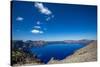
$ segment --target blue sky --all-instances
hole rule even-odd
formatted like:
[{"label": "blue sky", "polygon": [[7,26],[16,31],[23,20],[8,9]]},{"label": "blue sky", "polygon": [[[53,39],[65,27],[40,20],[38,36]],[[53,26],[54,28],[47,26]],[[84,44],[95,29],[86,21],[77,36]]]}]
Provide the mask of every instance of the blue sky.
[{"label": "blue sky", "polygon": [[61,40],[72,40],[89,39],[96,39],[97,29],[96,31],[97,25],[97,8],[96,6],[80,5],[65,4],[49,3],[28,2],[20,1],[13,1],[12,4],[12,36],[14,40],[56,40],[54,41]]}]

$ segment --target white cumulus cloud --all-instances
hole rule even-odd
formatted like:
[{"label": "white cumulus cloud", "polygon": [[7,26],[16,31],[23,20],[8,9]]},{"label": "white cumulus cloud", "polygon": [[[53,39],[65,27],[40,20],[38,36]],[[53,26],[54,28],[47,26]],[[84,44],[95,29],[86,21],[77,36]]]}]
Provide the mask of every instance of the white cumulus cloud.
[{"label": "white cumulus cloud", "polygon": [[17,21],[23,21],[24,19],[24,18],[19,16],[19,17],[16,18]]},{"label": "white cumulus cloud", "polygon": [[38,7],[38,10],[42,13],[46,15],[51,15],[52,13],[47,7],[43,7],[45,6],[41,3],[36,2],[34,5],[37,9]]},{"label": "white cumulus cloud", "polygon": [[43,31],[35,29],[34,28],[31,32],[35,34],[40,34],[45,33]]}]

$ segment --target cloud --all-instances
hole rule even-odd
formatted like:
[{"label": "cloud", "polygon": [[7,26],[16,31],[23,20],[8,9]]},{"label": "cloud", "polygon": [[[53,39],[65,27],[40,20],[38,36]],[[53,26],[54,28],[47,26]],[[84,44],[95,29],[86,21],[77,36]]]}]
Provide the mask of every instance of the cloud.
[{"label": "cloud", "polygon": [[48,17],[47,16],[46,21],[48,21],[52,18]]},{"label": "cloud", "polygon": [[38,26],[34,26],[34,28],[40,29],[42,27]]},{"label": "cloud", "polygon": [[48,17],[47,16],[46,21],[48,21],[53,18],[54,18],[54,15],[52,15]]},{"label": "cloud", "polygon": [[37,21],[36,24],[40,25],[40,21]]},{"label": "cloud", "polygon": [[45,33],[42,31],[40,31],[40,34]]},{"label": "cloud", "polygon": [[53,18],[54,18],[54,15],[50,16]]},{"label": "cloud", "polygon": [[17,21],[23,21],[24,19],[24,18],[19,16],[19,17],[16,18]]},{"label": "cloud", "polygon": [[45,33],[43,31],[35,29],[34,28],[31,32],[35,34],[40,34]]},{"label": "cloud", "polygon": [[45,6],[41,3],[37,3],[37,2],[33,5],[37,8],[38,8],[39,11],[43,14],[47,15],[51,15],[52,13],[47,7],[43,7]]}]

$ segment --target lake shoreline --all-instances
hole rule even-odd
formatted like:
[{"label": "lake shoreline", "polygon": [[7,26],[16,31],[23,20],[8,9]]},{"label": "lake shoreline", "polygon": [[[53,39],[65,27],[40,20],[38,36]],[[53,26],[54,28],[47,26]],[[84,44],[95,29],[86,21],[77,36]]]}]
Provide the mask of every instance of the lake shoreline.
[{"label": "lake shoreline", "polygon": [[69,56],[62,60],[58,60],[60,61],[57,60],[54,60],[53,58],[47,63],[49,64],[53,64],[66,63],[74,63],[87,62],[97,61],[97,41],[94,41],[90,43],[86,46],[78,50],[73,54]]},{"label": "lake shoreline", "polygon": [[[86,46],[83,47],[75,51],[74,53],[64,58],[64,59],[61,60],[56,60],[54,58],[51,58],[46,64],[58,64],[58,63],[74,63],[74,62],[77,63],[78,62],[80,63],[80,62],[89,62],[89,61],[96,61],[97,60],[96,54],[97,52],[96,52],[97,47],[96,46],[97,46],[97,43],[96,40],[93,41],[87,44],[85,44]],[[40,60],[39,58],[36,58],[34,57],[35,60],[34,60],[34,64],[33,61],[31,60],[32,61],[31,63],[19,64],[19,63],[15,64],[13,66],[31,66],[31,65],[44,65],[45,63],[43,63],[43,61]],[[87,60],[80,61],[80,59],[82,59],[83,57],[86,57],[87,55],[86,56],[84,56],[79,59],[78,57],[81,55],[82,56],[83,54],[88,53],[88,55],[92,56],[90,54],[92,53],[89,53],[91,50],[90,48],[93,48],[92,52],[94,50],[95,52],[93,53],[93,56],[95,56],[95,57],[93,57],[95,59],[91,60],[92,57],[90,59]],[[39,61],[37,62],[37,61],[35,61],[36,60],[39,59]],[[85,52],[84,50],[86,50]],[[91,46],[92,43],[92,46]],[[76,58],[76,59],[73,58]],[[81,50],[81,52],[80,51]],[[76,59],[78,59],[76,60]],[[88,47],[88,48],[87,47]],[[94,47],[94,48],[93,47]],[[87,52],[86,51],[87,51]],[[88,52],[89,51],[89,52]],[[30,57],[31,58],[31,57]],[[29,59],[28,59],[29,60]],[[39,63],[38,63],[39,62]]]}]

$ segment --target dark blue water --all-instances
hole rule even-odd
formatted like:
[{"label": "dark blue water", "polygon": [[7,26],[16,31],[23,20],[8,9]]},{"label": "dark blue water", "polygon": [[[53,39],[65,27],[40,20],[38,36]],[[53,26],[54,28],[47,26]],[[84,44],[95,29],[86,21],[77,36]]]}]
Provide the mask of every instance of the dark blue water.
[{"label": "dark blue water", "polygon": [[37,55],[37,59],[38,58],[44,62],[45,63],[47,63],[52,57],[57,60],[61,60],[72,54],[77,50],[85,46],[81,44],[47,44],[47,45],[40,47],[32,47],[31,50],[32,53]]}]

